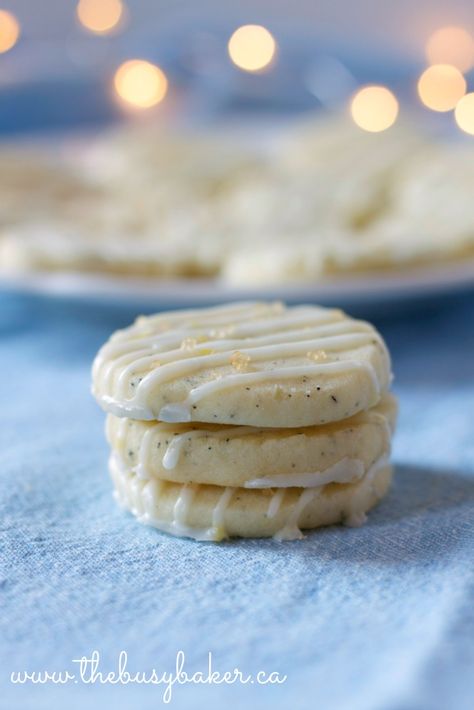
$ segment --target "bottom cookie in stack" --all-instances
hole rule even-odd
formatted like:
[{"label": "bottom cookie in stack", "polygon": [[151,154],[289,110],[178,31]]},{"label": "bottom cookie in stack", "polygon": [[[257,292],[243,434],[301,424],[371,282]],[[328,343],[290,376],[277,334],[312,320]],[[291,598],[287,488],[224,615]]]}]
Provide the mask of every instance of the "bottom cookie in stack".
[{"label": "bottom cookie in stack", "polygon": [[191,423],[173,424],[135,420],[107,415],[107,437],[112,449],[110,469],[118,501],[141,521],[173,534],[203,540],[219,541],[229,537],[273,537],[284,540],[302,538],[302,530],[341,522],[347,525],[360,525],[365,521],[367,511],[381,499],[389,488],[392,472],[389,462],[390,445],[397,412],[396,399],[387,393],[376,406],[347,419],[327,425],[289,429],[276,429]]}]

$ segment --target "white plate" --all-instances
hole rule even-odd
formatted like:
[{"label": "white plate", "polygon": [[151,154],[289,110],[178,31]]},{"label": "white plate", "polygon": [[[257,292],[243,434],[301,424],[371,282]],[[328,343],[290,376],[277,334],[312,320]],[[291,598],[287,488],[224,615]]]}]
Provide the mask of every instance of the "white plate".
[{"label": "white plate", "polygon": [[179,279],[173,280],[128,278],[113,276],[70,273],[28,274],[3,276],[0,280],[0,286],[4,290],[45,295],[53,297],[91,303],[109,303],[135,305],[149,308],[184,307],[217,304],[225,301],[253,299],[281,299],[290,303],[303,302],[315,302],[325,305],[336,305],[350,310],[359,309],[374,312],[394,306],[407,306],[417,301],[474,291],[474,259],[457,263],[392,272],[345,276],[313,284],[308,283],[257,288],[241,288],[229,287],[217,280],[205,279]]}]

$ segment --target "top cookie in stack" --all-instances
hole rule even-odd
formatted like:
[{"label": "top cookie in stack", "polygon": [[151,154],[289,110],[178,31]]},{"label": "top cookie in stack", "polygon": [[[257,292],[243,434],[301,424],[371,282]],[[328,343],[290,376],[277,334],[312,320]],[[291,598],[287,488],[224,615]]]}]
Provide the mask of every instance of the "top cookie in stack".
[{"label": "top cookie in stack", "polygon": [[[93,369],[93,391],[100,405],[109,413],[107,432],[112,448],[111,470],[120,500],[146,522],[172,533],[213,540],[235,535],[300,537],[300,529],[342,521],[357,523],[389,486],[391,472],[387,459],[396,413],[394,398],[387,393],[391,379],[390,359],[382,338],[370,324],[349,318],[340,311],[313,306],[287,307],[280,303],[238,303],[215,308],[172,312],[137,319],[134,325],[113,335],[98,353]],[[222,474],[215,475],[216,463]]]}]

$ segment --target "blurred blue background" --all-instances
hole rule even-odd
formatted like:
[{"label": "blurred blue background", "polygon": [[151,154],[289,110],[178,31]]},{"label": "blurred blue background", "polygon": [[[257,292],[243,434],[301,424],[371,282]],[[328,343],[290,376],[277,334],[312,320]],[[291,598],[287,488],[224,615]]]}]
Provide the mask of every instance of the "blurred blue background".
[{"label": "blurred blue background", "polygon": [[[426,63],[425,48],[428,37],[441,26],[458,25],[472,31],[474,27],[471,4],[462,0],[446,2],[400,0],[396,2],[326,0],[316,3],[300,0],[288,4],[279,0],[242,1],[234,4],[205,0],[199,3],[155,0],[130,0],[124,7],[118,26],[100,34],[87,30],[77,17],[77,3],[72,0],[18,0],[2,3],[0,8],[14,14],[20,26],[20,35],[14,47],[0,55],[0,133],[9,133],[94,125],[130,116],[117,99],[113,87],[113,76],[119,65],[131,58],[142,58],[157,64],[169,79],[169,91],[165,102],[151,111],[167,117],[200,121],[245,112],[295,113],[339,102],[360,83],[386,83],[406,103],[416,105],[416,80]],[[273,34],[278,46],[277,59],[269,71],[254,74],[241,71],[230,62],[227,50],[228,38],[238,26],[249,23],[263,25]],[[96,13],[106,0],[95,0]]]}]

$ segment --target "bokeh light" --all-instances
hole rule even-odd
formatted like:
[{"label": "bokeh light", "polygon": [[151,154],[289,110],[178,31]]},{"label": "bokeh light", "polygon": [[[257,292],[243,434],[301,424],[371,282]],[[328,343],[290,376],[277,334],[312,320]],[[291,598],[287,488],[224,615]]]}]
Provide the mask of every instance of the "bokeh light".
[{"label": "bokeh light", "polygon": [[465,93],[467,84],[461,72],[455,66],[444,64],[437,64],[427,68],[422,74],[418,82],[418,93],[422,103],[432,110],[440,112],[445,112],[454,109],[456,105]]},{"label": "bokeh light", "polygon": [[123,17],[124,11],[124,7],[121,0],[80,0],[77,6],[76,11],[79,22],[88,30],[97,34],[106,34],[116,28]]},{"label": "bokeh light", "polygon": [[229,55],[234,64],[241,69],[246,71],[253,72],[259,71],[269,66],[274,58],[276,51],[276,43],[274,38],[270,32],[264,27],[259,25],[246,25],[238,28],[232,35],[228,43],[228,49]]},{"label": "bokeh light", "polygon": [[465,95],[458,103],[455,110],[455,119],[458,126],[465,132],[471,135],[474,135],[474,93],[471,92]]},{"label": "bokeh light", "polygon": [[474,40],[470,33],[462,27],[452,26],[448,26],[439,29],[432,34],[427,43],[426,48],[426,56],[430,64],[449,64],[457,67],[460,71],[465,72],[473,66],[474,62]]},{"label": "bokeh light", "polygon": [[354,121],[358,126],[364,130],[371,132],[379,132],[387,129],[394,124],[398,115],[399,107],[398,101],[393,93],[384,86],[367,86],[361,89],[353,96],[350,107],[351,114]]},{"label": "bokeh light", "polygon": [[168,81],[163,71],[157,66],[147,61],[143,60],[134,59],[124,62],[117,70],[114,77],[114,83],[115,89],[119,97],[128,104],[138,108],[144,109],[152,107],[162,101],[166,94],[168,89]]},{"label": "bokeh light", "polygon": [[20,26],[18,21],[14,15],[5,10],[0,10],[0,53],[6,52],[16,44],[20,33]]}]

